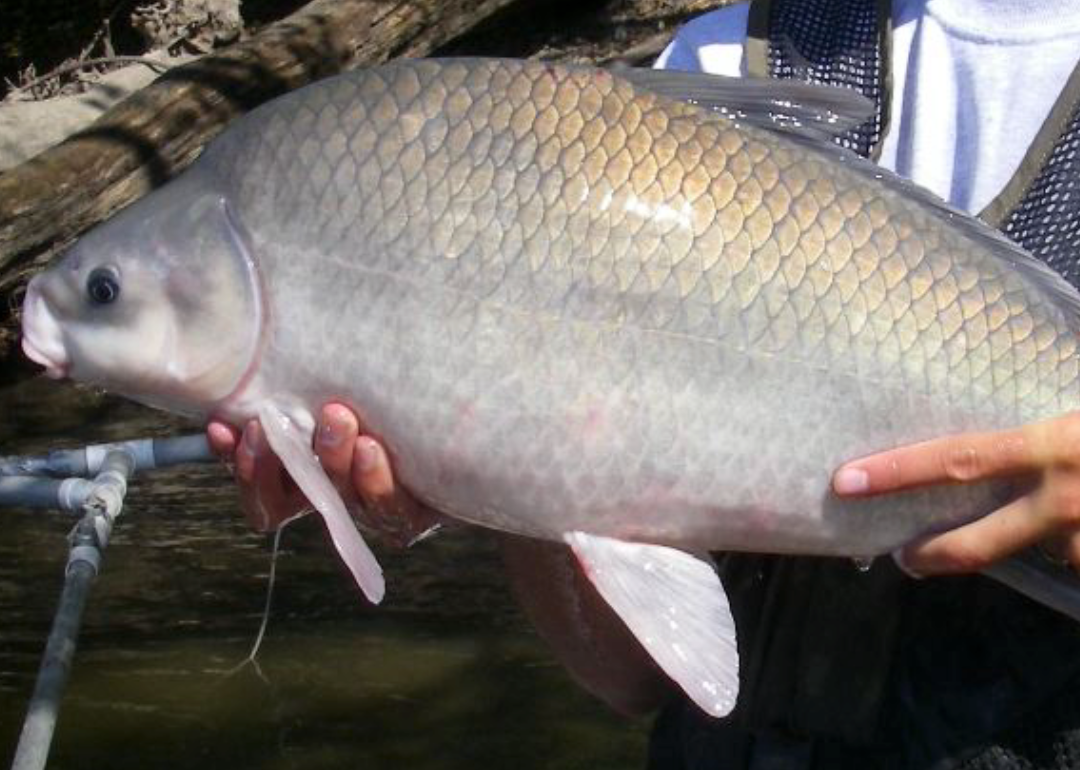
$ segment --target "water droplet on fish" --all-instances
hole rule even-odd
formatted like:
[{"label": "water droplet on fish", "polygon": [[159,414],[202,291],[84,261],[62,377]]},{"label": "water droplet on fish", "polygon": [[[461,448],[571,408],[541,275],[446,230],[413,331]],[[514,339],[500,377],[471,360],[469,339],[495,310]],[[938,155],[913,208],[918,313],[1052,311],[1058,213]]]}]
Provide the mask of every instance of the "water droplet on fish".
[{"label": "water droplet on fish", "polygon": [[869,571],[873,564],[875,557],[871,556],[866,557],[853,557],[852,561],[858,571],[864,573]]}]

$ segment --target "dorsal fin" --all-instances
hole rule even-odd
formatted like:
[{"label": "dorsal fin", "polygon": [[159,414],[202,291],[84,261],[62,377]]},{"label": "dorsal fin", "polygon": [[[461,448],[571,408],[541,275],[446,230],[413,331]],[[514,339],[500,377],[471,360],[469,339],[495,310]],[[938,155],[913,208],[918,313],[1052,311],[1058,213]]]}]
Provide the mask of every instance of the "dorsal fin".
[{"label": "dorsal fin", "polygon": [[786,80],[751,78],[734,78],[706,73],[638,68],[619,68],[612,73],[629,81],[639,88],[674,99],[697,105],[743,124],[754,125],[771,130],[806,135],[824,140],[843,133],[870,118],[873,113],[873,103],[853,90]]}]

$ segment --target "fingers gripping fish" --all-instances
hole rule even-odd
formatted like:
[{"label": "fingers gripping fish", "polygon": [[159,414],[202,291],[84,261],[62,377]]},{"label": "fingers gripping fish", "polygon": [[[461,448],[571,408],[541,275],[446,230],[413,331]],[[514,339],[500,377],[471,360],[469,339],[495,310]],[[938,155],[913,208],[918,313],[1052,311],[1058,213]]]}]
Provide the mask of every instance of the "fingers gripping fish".
[{"label": "fingers gripping fish", "polygon": [[663,669],[709,714],[726,715],[735,703],[739,676],[734,624],[716,572],[694,553],[728,550],[868,557],[989,512],[1005,492],[992,484],[917,491],[881,499],[839,501],[829,490],[830,472],[846,459],[946,432],[1007,427],[1078,407],[1078,296],[1064,282],[993,232],[905,182],[823,141],[862,108],[841,95],[794,84],[767,84],[680,73],[622,72],[513,60],[402,61],[321,81],[257,109],[231,126],[187,172],[93,231],[29,286],[24,313],[24,350],[55,376],[71,376],[169,410],[242,422],[257,417],[285,466],[325,519],[335,546],[370,600],[383,597],[382,573],[310,449],[315,410],[330,399],[351,405],[394,454],[395,474],[419,498],[447,514],[479,525],[569,544],[596,587]]}]

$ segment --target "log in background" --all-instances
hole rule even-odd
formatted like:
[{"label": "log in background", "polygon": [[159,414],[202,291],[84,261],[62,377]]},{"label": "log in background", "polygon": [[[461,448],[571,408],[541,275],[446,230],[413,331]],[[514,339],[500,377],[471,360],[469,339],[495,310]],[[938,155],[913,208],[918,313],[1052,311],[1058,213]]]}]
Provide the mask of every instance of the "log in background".
[{"label": "log in background", "polygon": [[[0,175],[0,359],[8,376],[21,377],[35,371],[16,352],[18,308],[26,280],[83,232],[175,175],[232,119],[270,98],[336,72],[401,56],[454,55],[488,55],[617,64],[649,64],[681,22],[704,11],[725,4],[725,0],[401,0],[315,0],[303,6],[283,0],[250,0],[242,6],[255,33],[248,39],[173,71],[107,112],[89,128],[27,162]],[[0,29],[8,30],[0,44],[0,65],[9,73],[26,64],[25,52],[39,48],[62,60],[80,33],[90,34],[117,5],[100,0],[36,4],[24,0],[4,6]],[[35,65],[43,73],[52,62],[47,57]]]}]

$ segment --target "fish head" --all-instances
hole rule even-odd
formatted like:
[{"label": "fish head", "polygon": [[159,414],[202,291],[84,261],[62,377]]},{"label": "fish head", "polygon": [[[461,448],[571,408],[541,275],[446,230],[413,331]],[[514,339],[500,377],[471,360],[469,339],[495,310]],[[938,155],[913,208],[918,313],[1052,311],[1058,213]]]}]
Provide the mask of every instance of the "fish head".
[{"label": "fish head", "polygon": [[258,277],[249,239],[231,209],[229,199],[206,178],[190,172],[137,202],[82,238],[51,267],[31,279],[22,308],[23,351],[53,378],[67,377],[117,392],[148,404],[184,414],[205,415],[237,389],[253,366],[261,331],[262,317]]}]

